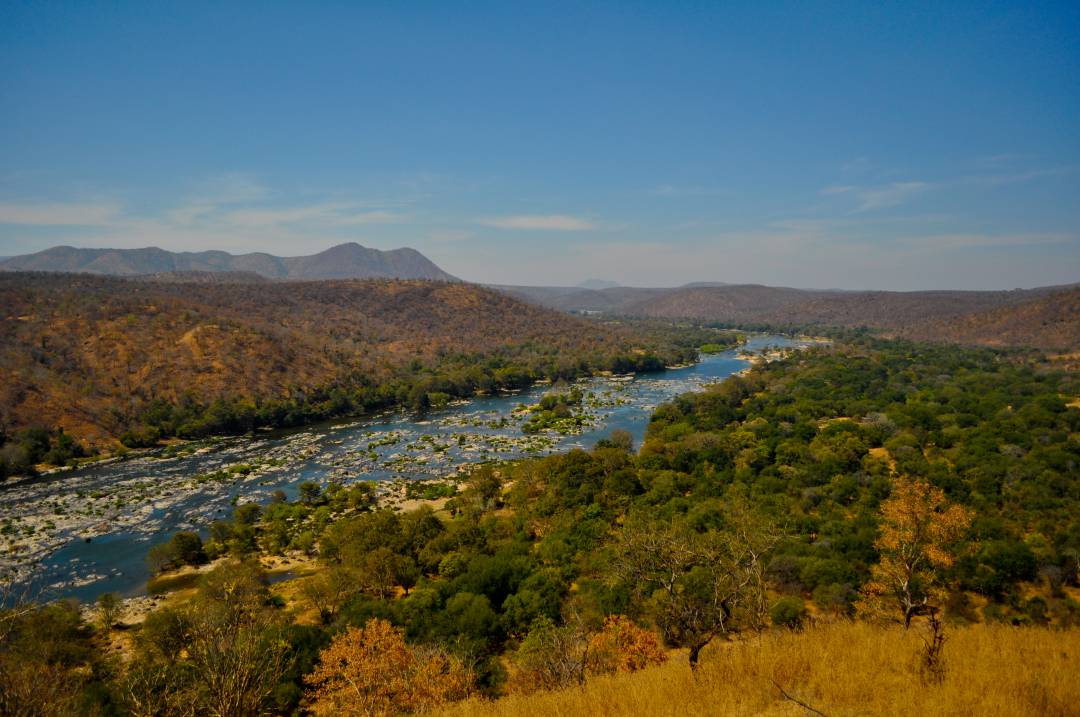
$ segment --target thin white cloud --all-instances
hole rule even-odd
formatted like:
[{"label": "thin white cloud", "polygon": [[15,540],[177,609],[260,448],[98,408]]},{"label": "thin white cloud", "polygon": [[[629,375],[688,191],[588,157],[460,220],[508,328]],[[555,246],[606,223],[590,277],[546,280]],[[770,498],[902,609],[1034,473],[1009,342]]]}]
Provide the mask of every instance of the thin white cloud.
[{"label": "thin white cloud", "polygon": [[833,195],[849,193],[859,189],[855,186],[851,185],[836,185],[832,186],[828,186],[821,189],[819,193],[822,195]]},{"label": "thin white cloud", "polygon": [[109,224],[119,216],[121,209],[120,205],[105,203],[64,203],[0,203],[0,224],[7,224],[29,226],[97,226]]},{"label": "thin white cloud", "polygon": [[861,173],[865,172],[871,168],[873,164],[869,158],[864,156],[858,156],[842,164],[840,168],[843,173]]},{"label": "thin white cloud", "polygon": [[[1080,170],[1079,166],[1061,166],[1008,172],[984,173],[948,179],[932,183],[924,181],[905,181],[876,185],[829,185],[818,191],[821,196],[851,196],[858,202],[852,211],[856,213],[869,212],[899,206],[924,193],[974,185],[981,185],[993,187],[1027,183],[1045,178],[1067,176]],[[1012,157],[1004,156],[996,158],[1002,162],[1011,161]]]},{"label": "thin white cloud", "polygon": [[1066,258],[1075,256],[1080,237],[1074,233],[919,233],[918,227],[886,217],[856,214],[834,219],[798,217],[773,221],[755,230],[710,232],[673,241],[642,238],[638,240],[612,236],[610,241],[575,242],[556,253],[538,245],[526,245],[511,257],[457,256],[470,279],[508,284],[565,285],[584,275],[597,276],[629,286],[675,286],[691,281],[715,281],[820,288],[911,290],[915,289],[1031,287],[1076,281],[1075,271]]},{"label": "thin white cloud", "polygon": [[837,185],[827,186],[819,190],[819,194],[825,196],[852,196],[858,201],[854,212],[867,212],[897,206],[904,203],[911,198],[928,190],[933,186],[929,183],[920,181],[909,181],[905,182],[893,182],[888,184],[875,186]]},{"label": "thin white cloud", "polygon": [[990,167],[1013,163],[1019,160],[1030,158],[1031,155],[1015,153],[999,153],[999,154],[979,156],[975,159],[975,163],[981,165]]},{"label": "thin white cloud", "polygon": [[594,229],[594,224],[587,220],[567,215],[514,215],[510,216],[486,217],[477,219],[476,223],[486,226],[503,229],[524,230],[570,231],[584,231]]},{"label": "thin white cloud", "polygon": [[932,186],[928,183],[919,181],[911,181],[907,182],[894,182],[884,186],[856,191],[860,203],[856,211],[863,212],[892,207],[902,204],[911,198],[926,191]]},{"label": "thin white cloud", "polygon": [[[295,204],[270,203],[271,191],[246,175],[230,174],[214,177],[198,184],[195,192],[182,204],[152,213],[141,213],[118,202],[0,202],[0,225],[9,227],[0,236],[0,254],[13,254],[22,246],[31,250],[46,235],[56,243],[127,248],[155,245],[180,250],[219,248],[238,250],[270,250],[303,252],[295,247],[360,238],[352,231],[366,226],[400,224],[410,220],[410,216],[394,210],[400,203],[348,200]],[[36,240],[30,242],[18,228],[37,227]]]}]

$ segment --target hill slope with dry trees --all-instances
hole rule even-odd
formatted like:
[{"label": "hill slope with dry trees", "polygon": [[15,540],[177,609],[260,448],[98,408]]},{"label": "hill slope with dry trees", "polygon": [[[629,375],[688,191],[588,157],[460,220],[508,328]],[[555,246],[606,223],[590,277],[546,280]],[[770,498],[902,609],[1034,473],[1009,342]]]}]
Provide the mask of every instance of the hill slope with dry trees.
[{"label": "hill slope with dry trees", "polygon": [[752,285],[728,285],[720,286],[691,286],[668,289],[647,289],[623,287],[599,290],[576,290],[535,287],[500,287],[506,292],[532,302],[563,310],[672,319],[690,319],[728,325],[871,328],[889,335],[935,342],[996,346],[1026,346],[1044,349],[1072,349],[1080,345],[1080,287],[1069,286],[1007,291],[823,291]]},{"label": "hill slope with dry trees", "polygon": [[288,425],[400,403],[423,409],[432,393],[454,396],[521,386],[541,377],[569,377],[593,370],[655,368],[667,361],[687,358],[678,353],[656,357],[634,334],[524,303],[493,291],[461,283],[386,280],[301,282],[177,282],[67,274],[0,273],[0,428],[10,436],[32,425],[61,429],[93,445],[108,444],[126,432],[150,430],[150,437],[244,430],[259,425]]}]

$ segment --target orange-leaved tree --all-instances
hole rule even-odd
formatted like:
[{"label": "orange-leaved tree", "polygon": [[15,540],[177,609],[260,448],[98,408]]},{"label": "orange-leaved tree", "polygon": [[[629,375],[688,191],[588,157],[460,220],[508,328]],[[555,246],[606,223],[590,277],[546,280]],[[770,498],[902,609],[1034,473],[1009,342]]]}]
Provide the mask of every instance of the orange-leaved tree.
[{"label": "orange-leaved tree", "polygon": [[579,618],[566,625],[557,625],[544,616],[536,621],[512,658],[508,686],[510,692],[526,694],[541,690],[553,690],[567,687],[574,684],[583,685],[589,675],[636,671],[666,661],[667,655],[655,633],[638,626],[625,616],[612,615],[605,619],[602,630],[590,635]]},{"label": "orange-leaved tree", "polygon": [[421,711],[468,696],[474,677],[460,660],[436,648],[413,648],[405,644],[403,631],[383,620],[372,619],[361,629],[353,627],[340,634],[320,653],[319,664],[305,679],[308,685],[307,706],[314,715],[362,715],[379,717]]},{"label": "orange-leaved tree", "polygon": [[639,626],[625,616],[611,615],[605,619],[602,630],[590,639],[588,647],[588,669],[593,672],[603,673],[618,672],[633,672],[651,665],[660,664],[667,660],[668,656],[655,633]]},{"label": "orange-leaved tree", "polygon": [[951,566],[954,560],[953,546],[971,524],[971,512],[966,507],[949,503],[942,491],[926,482],[899,476],[894,482],[892,493],[880,506],[880,535],[874,544],[880,554],[880,562],[872,568],[870,581],[865,587],[865,598],[859,606],[865,612],[879,612],[890,604],[899,608],[906,628],[914,617],[922,615],[936,616],[943,590],[941,571]]}]

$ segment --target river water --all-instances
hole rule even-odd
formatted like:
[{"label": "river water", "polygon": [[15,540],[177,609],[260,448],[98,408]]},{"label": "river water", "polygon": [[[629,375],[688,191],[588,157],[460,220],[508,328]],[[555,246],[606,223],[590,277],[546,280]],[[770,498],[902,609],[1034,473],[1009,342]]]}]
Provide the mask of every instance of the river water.
[{"label": "river water", "polygon": [[481,397],[417,417],[395,413],[353,421],[157,450],[125,460],[42,477],[0,487],[0,573],[14,574],[18,582],[40,598],[71,597],[86,602],[109,590],[133,596],[144,592],[148,573],[145,557],[150,546],[183,529],[205,532],[212,521],[230,516],[233,504],[253,501],[265,504],[279,488],[292,500],[303,481],[349,484],[361,480],[423,479],[451,475],[479,462],[586,448],[618,428],[628,431],[639,446],[654,407],[678,395],[730,376],[748,366],[737,353],[803,344],[781,336],[754,336],[738,350],[704,356],[696,365],[633,377],[595,378],[581,381],[588,424],[577,435],[522,434],[520,405],[536,403],[548,388],[541,384],[519,394]]}]

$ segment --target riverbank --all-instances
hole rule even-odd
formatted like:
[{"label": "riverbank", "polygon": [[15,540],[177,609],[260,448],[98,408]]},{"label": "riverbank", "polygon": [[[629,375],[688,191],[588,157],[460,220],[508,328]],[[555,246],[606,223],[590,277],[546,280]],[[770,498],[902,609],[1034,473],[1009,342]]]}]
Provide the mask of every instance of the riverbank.
[{"label": "riverbank", "polygon": [[[421,418],[398,414],[239,438],[213,440],[200,445],[182,444],[99,466],[7,486],[0,495],[0,570],[45,594],[91,601],[103,591],[137,594],[145,582],[147,549],[179,530],[207,531],[212,521],[228,517],[238,503],[267,503],[277,490],[294,499],[302,482],[348,485],[358,481],[377,481],[380,485],[453,476],[475,464],[586,447],[616,429],[627,430],[639,444],[655,407],[679,394],[728,377],[747,366],[733,351],[707,356],[689,368],[628,377],[590,378],[575,384],[594,397],[585,401],[589,415],[580,432],[566,435],[553,431],[522,435],[519,405],[535,403],[550,386],[538,385],[517,395],[480,397],[435,411]],[[749,348],[794,342],[784,337],[752,337]]]}]

